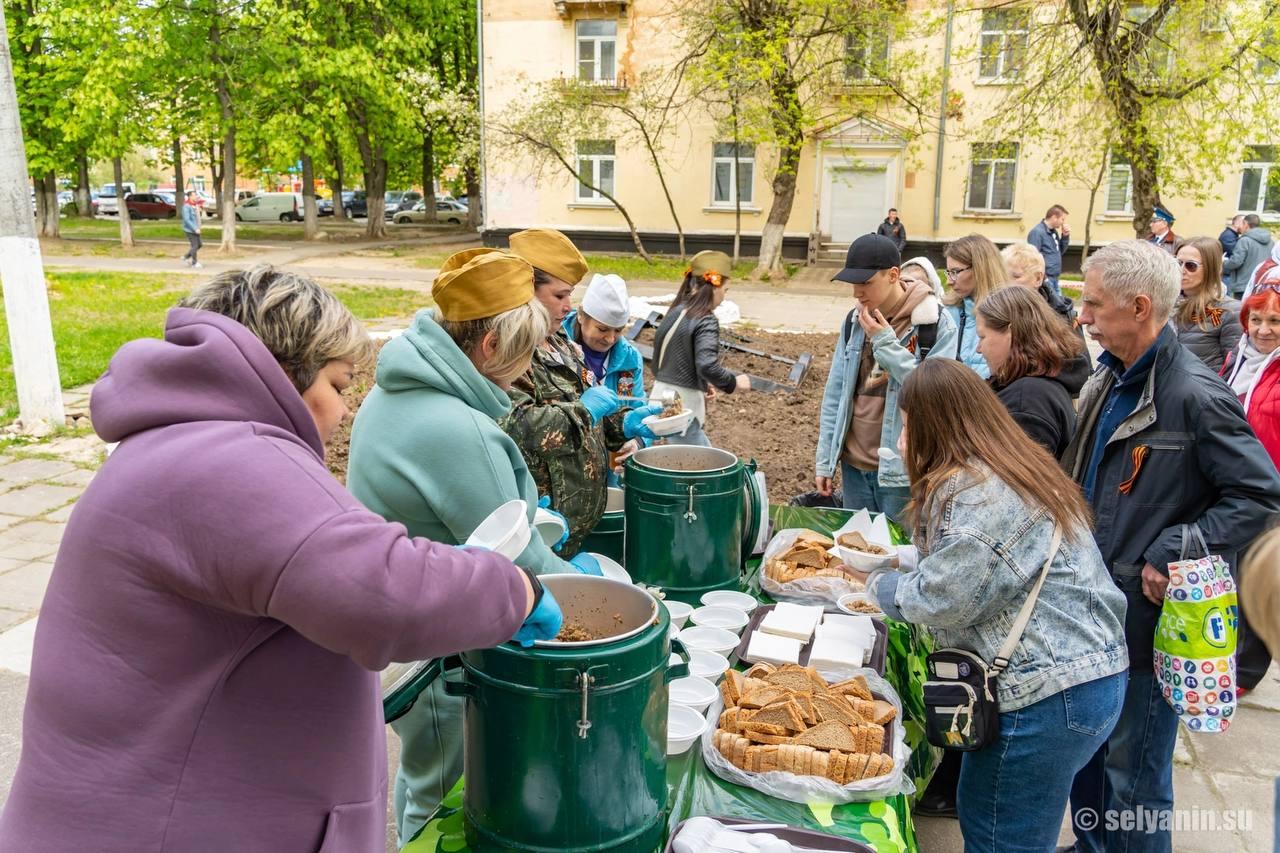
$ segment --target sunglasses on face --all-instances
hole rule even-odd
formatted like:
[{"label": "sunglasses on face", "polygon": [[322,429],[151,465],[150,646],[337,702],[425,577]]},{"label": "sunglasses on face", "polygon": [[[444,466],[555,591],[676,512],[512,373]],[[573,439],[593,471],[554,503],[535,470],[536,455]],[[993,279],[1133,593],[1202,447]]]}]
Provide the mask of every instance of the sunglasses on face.
[{"label": "sunglasses on face", "polygon": [[1202,263],[1198,261],[1188,260],[1177,260],[1182,269],[1188,272],[1193,273],[1197,272],[1201,267]]},{"label": "sunglasses on face", "polygon": [[963,273],[969,271],[972,267],[964,267],[962,268],[947,268],[945,271],[949,278],[954,278],[958,277]]}]

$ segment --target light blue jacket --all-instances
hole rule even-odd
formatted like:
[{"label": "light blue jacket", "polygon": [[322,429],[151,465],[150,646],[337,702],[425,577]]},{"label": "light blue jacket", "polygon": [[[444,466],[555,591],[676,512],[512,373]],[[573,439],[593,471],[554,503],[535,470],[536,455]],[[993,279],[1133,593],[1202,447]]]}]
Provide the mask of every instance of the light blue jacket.
[{"label": "light blue jacket", "polygon": [[[916,344],[918,325],[937,323],[935,344],[927,357],[948,357],[955,350],[956,330],[953,321],[941,308],[939,300],[931,293],[912,312],[912,326],[900,340],[891,328],[883,329],[872,341],[872,355],[888,375],[885,415],[881,435],[881,447],[895,449],[902,426],[898,397],[902,384],[921,359]],[[820,415],[820,430],[816,456],[816,475],[831,478],[838,467],[852,416],[854,393],[865,336],[855,310],[848,340],[842,327],[825,388]],[[880,459],[878,474],[879,485],[886,487],[904,487],[909,485],[902,459],[896,456],[891,460]]]},{"label": "light blue jacket", "polygon": [[184,200],[181,204],[181,219],[183,231],[187,233],[199,234],[201,232],[200,215],[199,209],[193,205],[187,204]]},{"label": "light blue jacket", "polygon": [[[605,376],[602,383],[621,396],[645,397],[643,359],[640,353],[631,342],[620,336],[608,353],[605,362]],[[580,343],[577,332],[577,322],[578,310],[569,313],[562,322],[562,328],[571,341]],[[638,401],[623,401],[623,407],[628,408],[644,405]]]},{"label": "light blue jacket", "polygon": [[990,378],[990,371],[984,357],[977,351],[978,339],[976,324],[976,308],[972,297],[966,297],[961,304],[946,307],[946,311],[957,328],[958,341],[950,348],[948,355],[974,370],[982,379]]},{"label": "light blue jacket", "polygon": [[[868,580],[868,589],[890,618],[928,626],[938,647],[966,648],[991,664],[1008,634],[1049,553],[1055,522],[1045,509],[1027,502],[981,463],[975,471],[961,471],[944,481],[914,537],[920,559],[910,571],[877,570]],[[1125,597],[1111,578],[1089,528],[1064,531],[1062,543],[1009,665],[996,682],[1001,712],[1023,708],[1076,685],[1128,670],[1128,654],[1124,635]]]}]

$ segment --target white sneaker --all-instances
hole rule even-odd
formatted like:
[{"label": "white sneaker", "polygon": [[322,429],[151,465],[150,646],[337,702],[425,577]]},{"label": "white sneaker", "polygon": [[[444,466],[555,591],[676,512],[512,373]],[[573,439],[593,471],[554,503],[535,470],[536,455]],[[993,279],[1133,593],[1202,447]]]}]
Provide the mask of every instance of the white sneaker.
[{"label": "white sneaker", "polygon": [[196,269],[202,269],[203,265],[197,262],[192,262],[191,266]]}]

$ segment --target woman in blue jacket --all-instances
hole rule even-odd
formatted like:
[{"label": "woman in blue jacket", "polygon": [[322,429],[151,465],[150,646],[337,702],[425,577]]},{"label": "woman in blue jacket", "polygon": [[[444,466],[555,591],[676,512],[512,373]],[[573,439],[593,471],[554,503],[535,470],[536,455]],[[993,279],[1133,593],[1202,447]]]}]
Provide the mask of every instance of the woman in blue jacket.
[{"label": "woman in blue jacket", "polygon": [[951,289],[943,298],[946,310],[956,325],[958,333],[954,348],[949,355],[973,369],[983,379],[989,378],[990,370],[984,358],[977,350],[976,308],[987,295],[1007,283],[1007,275],[1002,257],[994,243],[979,234],[972,234],[952,242],[945,250],[946,272]]}]

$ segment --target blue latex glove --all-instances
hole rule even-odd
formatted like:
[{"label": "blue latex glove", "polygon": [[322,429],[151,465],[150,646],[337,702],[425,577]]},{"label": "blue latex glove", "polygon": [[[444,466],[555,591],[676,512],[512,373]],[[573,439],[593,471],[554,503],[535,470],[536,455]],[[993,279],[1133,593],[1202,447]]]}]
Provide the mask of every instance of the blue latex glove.
[{"label": "blue latex glove", "polygon": [[538,640],[553,640],[561,630],[563,619],[561,610],[550,589],[544,588],[542,598],[517,632],[514,638],[522,647],[529,648]]},{"label": "blue latex glove", "polygon": [[602,570],[597,560],[590,554],[586,552],[580,552],[569,561],[569,564],[575,567],[583,574],[597,576],[603,576]]},{"label": "blue latex glove", "polygon": [[566,542],[569,536],[569,525],[566,518],[560,513],[550,507],[550,496],[541,496],[537,502],[537,506],[559,519],[563,526],[563,531],[561,537],[552,547],[556,552]]},{"label": "blue latex glove", "polygon": [[623,421],[624,436],[629,439],[634,438],[641,438],[647,441],[654,441],[657,437],[648,426],[643,423],[644,418],[654,415],[660,415],[663,409],[662,404],[651,404],[634,408],[627,413]]},{"label": "blue latex glove", "polygon": [[618,411],[621,407],[621,402],[614,391],[604,385],[595,385],[586,389],[579,400],[587,409],[591,416],[593,427],[604,418]]}]

